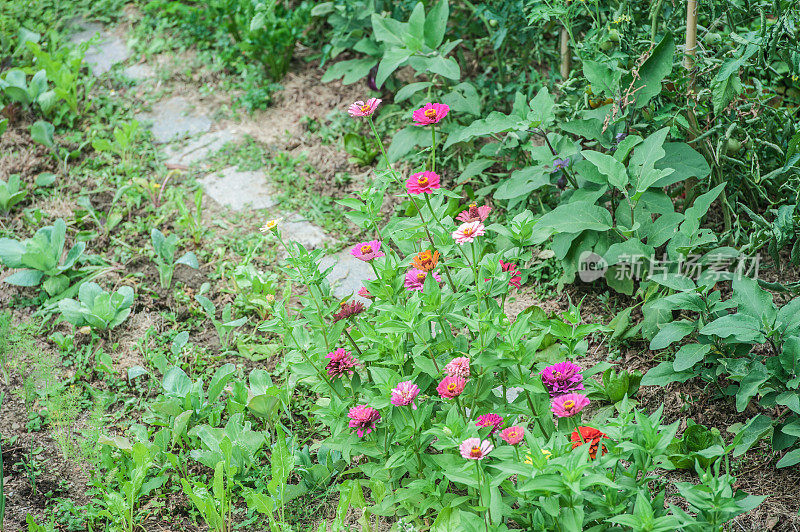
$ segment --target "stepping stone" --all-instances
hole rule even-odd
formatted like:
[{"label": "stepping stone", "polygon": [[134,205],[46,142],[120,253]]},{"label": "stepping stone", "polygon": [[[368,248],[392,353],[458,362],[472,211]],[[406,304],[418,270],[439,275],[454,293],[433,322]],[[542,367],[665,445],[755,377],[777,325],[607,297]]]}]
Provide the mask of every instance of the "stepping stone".
[{"label": "stepping stone", "polygon": [[333,268],[326,278],[331,285],[333,297],[342,298],[353,295],[355,299],[367,305],[370,301],[357,295],[358,290],[362,287],[365,280],[375,280],[375,274],[369,264],[354,257],[350,253],[350,249],[346,249],[336,254],[323,257],[320,262],[320,269],[324,270],[333,265]]},{"label": "stepping stone", "polygon": [[240,211],[254,209],[267,209],[275,206],[277,202],[267,184],[266,175],[260,171],[240,171],[235,167],[230,167],[222,170],[220,174],[212,173],[199,180],[206,193],[219,204],[229,207],[235,211]]},{"label": "stepping stone", "polygon": [[101,24],[80,19],[76,19],[74,25],[82,30],[72,35],[69,40],[72,44],[81,44],[89,41],[99,36],[99,40],[88,48],[84,57],[84,62],[89,65],[93,75],[98,76],[106,73],[116,64],[124,61],[130,57],[131,53],[125,42],[119,37],[104,30]]},{"label": "stepping stone", "polygon": [[155,77],[155,71],[151,66],[145,63],[141,63],[127,67],[123,70],[123,75],[129,79],[138,82],[146,81]]},{"label": "stepping stone", "polygon": [[296,241],[303,245],[307,249],[314,249],[322,247],[327,243],[332,243],[333,239],[321,228],[304,219],[300,215],[294,214],[280,224],[282,233],[288,240]]},{"label": "stepping stone", "polygon": [[140,121],[152,121],[151,129],[156,144],[160,144],[186,137],[206,132],[211,128],[212,122],[209,117],[196,111],[184,97],[173,97],[154,104],[151,113],[141,113],[133,117]]},{"label": "stepping stone", "polygon": [[195,162],[206,159],[210,155],[218,151],[227,143],[236,140],[235,135],[229,130],[221,130],[204,134],[197,138],[190,141],[184,145],[166,147],[165,152],[167,156],[165,163],[168,165],[181,165],[188,166]]},{"label": "stepping stone", "polygon": [[[516,399],[522,393],[524,389],[521,387],[510,387],[506,389],[506,399],[508,403],[513,403]],[[502,391],[502,387],[499,387],[492,389],[496,396],[502,397],[503,393]]]}]

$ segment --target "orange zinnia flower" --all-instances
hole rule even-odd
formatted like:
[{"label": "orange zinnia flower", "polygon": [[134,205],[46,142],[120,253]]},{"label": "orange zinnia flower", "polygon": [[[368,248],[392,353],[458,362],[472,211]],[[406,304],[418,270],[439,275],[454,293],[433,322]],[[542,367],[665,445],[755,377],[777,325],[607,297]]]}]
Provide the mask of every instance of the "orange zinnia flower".
[{"label": "orange zinnia flower", "polygon": [[428,272],[433,270],[437,265],[440,255],[438,251],[432,252],[430,250],[426,250],[417,254],[412,261],[413,266],[420,270]]}]

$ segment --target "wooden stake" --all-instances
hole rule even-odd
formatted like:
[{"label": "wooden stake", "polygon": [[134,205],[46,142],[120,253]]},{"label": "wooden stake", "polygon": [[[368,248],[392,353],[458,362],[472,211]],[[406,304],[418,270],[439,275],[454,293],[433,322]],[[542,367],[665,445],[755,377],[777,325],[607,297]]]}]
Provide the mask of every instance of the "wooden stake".
[{"label": "wooden stake", "polygon": [[686,19],[687,23],[684,65],[687,70],[691,70],[694,65],[694,61],[696,53],[697,35],[697,0],[687,0],[687,15]]},{"label": "wooden stake", "polygon": [[571,54],[569,46],[569,34],[566,28],[562,28],[560,38],[560,73],[563,81],[565,81],[569,76],[571,68]]}]

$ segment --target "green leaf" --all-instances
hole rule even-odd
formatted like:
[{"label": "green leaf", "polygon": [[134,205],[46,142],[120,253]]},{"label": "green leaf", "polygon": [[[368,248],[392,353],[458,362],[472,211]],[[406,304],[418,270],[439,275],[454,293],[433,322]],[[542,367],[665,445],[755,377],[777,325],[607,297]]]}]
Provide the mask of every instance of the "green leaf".
[{"label": "green leaf", "polygon": [[738,412],[743,412],[752,397],[758,393],[760,387],[770,376],[763,364],[758,363],[754,363],[751,367],[750,371],[746,374],[740,383],[739,389],[736,395],[736,407]]},{"label": "green leaf", "polygon": [[759,414],[748,421],[737,433],[737,438],[740,438],[740,443],[733,449],[733,456],[738,457],[746,452],[758,441],[772,431],[772,421],[767,415]]},{"label": "green leaf", "polygon": [[461,76],[460,68],[456,60],[451,57],[446,58],[442,56],[438,55],[429,59],[427,63],[427,70],[435,74],[438,74],[452,80],[459,80]]},{"label": "green leaf", "polygon": [[401,102],[411,97],[416,93],[429,87],[434,84],[431,82],[414,82],[416,83],[411,83],[401,88],[395,95],[394,99],[395,103]]},{"label": "green leaf", "polygon": [[612,97],[616,95],[620,80],[621,72],[613,68],[606,64],[584,59],[583,64],[583,71],[592,88],[593,93],[598,95],[602,93]]},{"label": "green leaf", "polygon": [[738,313],[723,316],[704,326],[700,331],[701,334],[710,336],[712,335],[722,338],[734,337],[738,342],[753,343],[762,343],[766,340],[760,329],[760,321],[752,316],[745,314]]},{"label": "green leaf", "polygon": [[625,188],[628,183],[628,177],[626,168],[622,163],[611,156],[600,152],[588,150],[581,152],[586,159],[596,166],[600,173],[608,178],[608,183],[621,191],[625,191]]},{"label": "green leaf", "polygon": [[391,74],[411,57],[412,53],[411,51],[405,48],[391,48],[385,52],[378,69],[375,82],[378,87],[382,86]]},{"label": "green leaf", "polygon": [[663,326],[650,342],[650,350],[656,350],[665,348],[673,343],[682,339],[693,332],[697,330],[697,323],[685,320],[680,320],[669,323]]},{"label": "green leaf", "polygon": [[677,372],[688,370],[694,367],[697,363],[702,361],[711,348],[711,344],[688,344],[681,347],[675,355],[675,359],[673,362],[673,369]]},{"label": "green leaf", "polygon": [[675,371],[673,367],[673,362],[667,361],[661,363],[647,372],[642,379],[641,386],[664,386],[673,382],[684,382],[695,376],[694,373],[686,371],[680,372]]},{"label": "green leaf", "polygon": [[424,25],[424,41],[427,46],[433,49],[437,49],[442,44],[447,27],[447,23],[449,16],[449,6],[447,0],[440,0],[428,13]]},{"label": "green leaf", "polygon": [[782,457],[776,465],[777,469],[778,468],[790,467],[800,463],[800,448],[791,451]]},{"label": "green leaf", "polygon": [[640,79],[635,82],[634,87],[635,92],[634,97],[636,100],[635,108],[640,108],[644,106],[655,96],[661,92],[663,79],[671,73],[676,49],[673,37],[671,33],[667,33],[653,50],[652,54],[643,64],[639,70]]},{"label": "green leaf", "polygon": [[41,120],[39,120],[32,125],[30,131],[32,140],[49,148],[54,149],[54,127],[51,123]]},{"label": "green leaf", "polygon": [[604,231],[610,230],[613,224],[610,213],[606,209],[587,202],[576,202],[568,204],[563,204],[542,216],[536,226],[545,227],[556,233],[578,233],[585,230]]},{"label": "green leaf", "polygon": [[652,185],[655,187],[665,187],[687,179],[691,177],[695,177],[699,180],[703,180],[710,174],[711,170],[705,158],[699,153],[686,143],[673,142],[662,145],[665,152],[664,157],[656,163],[655,168],[660,169],[670,168],[675,169],[673,173],[659,180]]},{"label": "green leaf", "polygon": [[44,275],[42,272],[28,269],[24,269],[7,277],[3,280],[4,282],[15,286],[30,287],[34,287],[39,285]]}]

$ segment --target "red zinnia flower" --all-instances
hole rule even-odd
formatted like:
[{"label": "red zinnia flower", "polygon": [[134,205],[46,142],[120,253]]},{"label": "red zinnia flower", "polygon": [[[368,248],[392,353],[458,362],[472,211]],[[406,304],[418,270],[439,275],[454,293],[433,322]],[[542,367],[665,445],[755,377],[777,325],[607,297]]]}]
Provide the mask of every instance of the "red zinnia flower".
[{"label": "red zinnia flower", "polygon": [[[603,438],[608,439],[607,435],[596,429],[585,426],[580,426],[580,436],[577,430],[573,431],[570,438],[572,442],[572,448],[574,449],[580,446],[585,442],[590,445],[589,455],[593,461],[596,457],[597,451],[600,446],[600,440]],[[606,455],[607,451],[606,446],[602,445],[602,455]],[[583,441],[581,440],[581,436],[583,437]]]},{"label": "red zinnia flower", "polygon": [[361,313],[365,310],[364,304],[358,301],[352,301],[350,302],[344,302],[342,303],[339,311],[333,315],[334,322],[338,322],[340,320],[352,317]]}]

